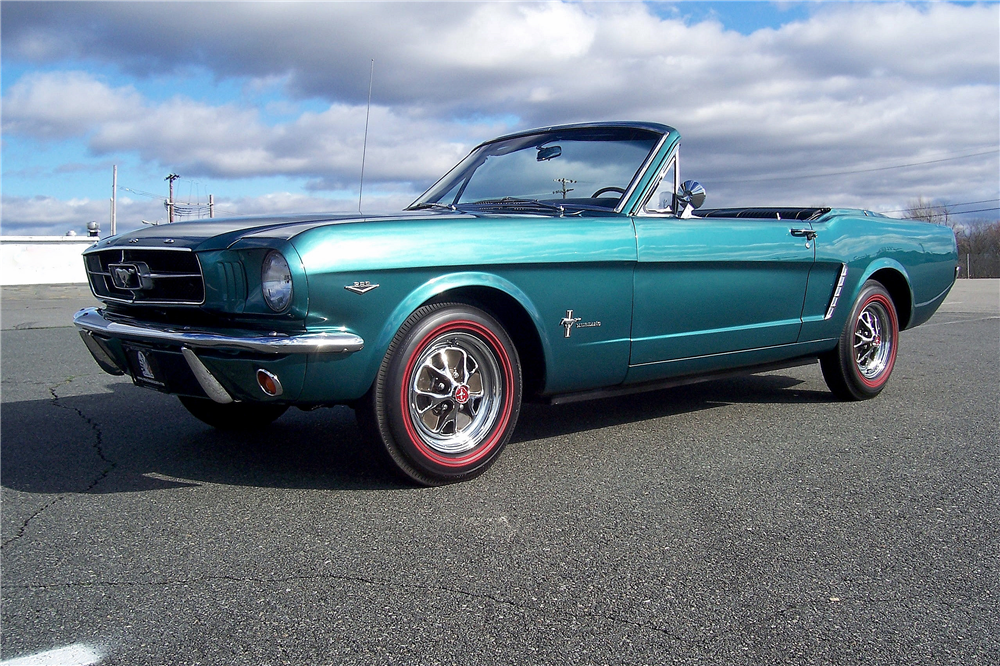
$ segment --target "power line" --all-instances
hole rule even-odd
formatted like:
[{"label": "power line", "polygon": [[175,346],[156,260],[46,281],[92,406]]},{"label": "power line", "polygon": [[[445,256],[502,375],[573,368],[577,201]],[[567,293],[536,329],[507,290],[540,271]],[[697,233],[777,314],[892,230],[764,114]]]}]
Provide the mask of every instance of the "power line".
[{"label": "power line", "polygon": [[122,186],[118,186],[120,190],[131,192],[140,196],[150,197],[149,198],[161,199],[164,197],[162,195],[156,194],[151,193]]},{"label": "power line", "polygon": [[834,176],[867,173],[926,165],[959,160],[1000,153],[1000,149],[991,150],[956,156],[925,161],[871,168],[809,174],[785,175],[767,176],[756,178],[721,180],[712,180],[714,184],[731,183],[764,182],[778,180],[796,180]]},{"label": "power line", "polygon": [[[983,204],[987,203],[1000,202],[1000,199],[996,199],[974,201],[949,204],[936,204],[928,202],[923,202],[923,207],[930,209],[937,208],[955,208],[965,206]],[[886,211],[882,211],[883,214],[908,212],[921,207],[922,206],[913,206],[905,209]],[[978,211],[964,211],[967,212],[980,212]]]},{"label": "power line", "polygon": [[965,214],[985,212],[1000,211],[1000,207],[993,207],[991,208],[986,208],[974,210],[962,211],[949,211],[947,215],[960,215]]}]

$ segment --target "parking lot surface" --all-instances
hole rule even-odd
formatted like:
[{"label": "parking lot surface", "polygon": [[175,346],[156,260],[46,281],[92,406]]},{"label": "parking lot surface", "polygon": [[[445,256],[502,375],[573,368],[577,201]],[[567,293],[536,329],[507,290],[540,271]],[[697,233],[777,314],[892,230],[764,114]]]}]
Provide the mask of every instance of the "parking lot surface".
[{"label": "parking lot surface", "polygon": [[928,324],[903,333],[894,376],[881,396],[863,403],[836,402],[816,365],[620,398],[560,406],[525,406],[512,442],[490,472],[471,482],[434,489],[410,488],[383,472],[362,443],[350,409],[294,410],[253,436],[218,434],[188,415],[176,400],[100,372],[68,321],[76,307],[94,304],[83,287],[4,288],[2,306],[2,635],[0,660],[59,650],[63,664],[1000,664],[1000,478],[1000,281],[960,281],[942,309]]}]

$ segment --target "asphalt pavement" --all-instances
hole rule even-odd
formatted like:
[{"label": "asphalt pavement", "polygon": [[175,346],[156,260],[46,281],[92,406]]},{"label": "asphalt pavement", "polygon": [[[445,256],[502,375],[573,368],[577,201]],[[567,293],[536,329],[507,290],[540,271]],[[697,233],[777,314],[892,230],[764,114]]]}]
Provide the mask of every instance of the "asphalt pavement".
[{"label": "asphalt pavement", "polygon": [[72,312],[95,301],[80,287],[21,287],[2,290],[2,394],[0,458],[2,562],[0,663],[106,664],[1000,664],[1000,425],[1000,280],[962,280],[930,323],[903,333],[893,378],[880,397],[863,403],[836,402],[816,365],[608,400],[557,406],[525,406],[512,442],[490,472],[471,482],[431,490],[404,486],[382,471],[362,444],[350,409],[293,410],[252,437],[218,434],[189,416],[176,400],[100,372],[69,323]]}]

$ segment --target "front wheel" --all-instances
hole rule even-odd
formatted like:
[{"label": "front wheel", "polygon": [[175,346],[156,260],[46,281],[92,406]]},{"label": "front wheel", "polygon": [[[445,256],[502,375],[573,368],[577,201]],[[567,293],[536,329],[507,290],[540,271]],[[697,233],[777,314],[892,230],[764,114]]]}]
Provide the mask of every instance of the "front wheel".
[{"label": "front wheel", "polygon": [[396,468],[412,480],[424,485],[437,485],[470,479],[482,473],[495,461],[512,434],[520,410],[522,379],[517,351],[503,327],[485,311],[464,304],[444,303],[421,307],[406,320],[394,338],[381,365],[373,387],[357,408],[358,419]]},{"label": "front wheel", "polygon": [[891,297],[878,281],[869,280],[863,286],[835,349],[821,357],[821,366],[825,380],[832,392],[840,398],[848,400],[864,400],[878,395],[887,383],[895,362],[899,333],[898,318]]}]

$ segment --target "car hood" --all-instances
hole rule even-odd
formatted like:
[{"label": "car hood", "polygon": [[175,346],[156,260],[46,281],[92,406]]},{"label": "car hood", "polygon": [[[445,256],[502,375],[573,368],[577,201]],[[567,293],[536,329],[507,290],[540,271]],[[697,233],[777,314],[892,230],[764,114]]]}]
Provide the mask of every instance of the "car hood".
[{"label": "car hood", "polygon": [[413,218],[465,217],[469,215],[435,211],[404,211],[371,215],[343,213],[306,214],[302,215],[225,218],[156,225],[101,240],[91,250],[99,250],[113,247],[146,248],[185,248],[198,251],[219,250],[227,248],[243,238],[253,238],[287,240],[307,230],[320,226],[346,224],[355,224],[378,220],[401,220]]}]

